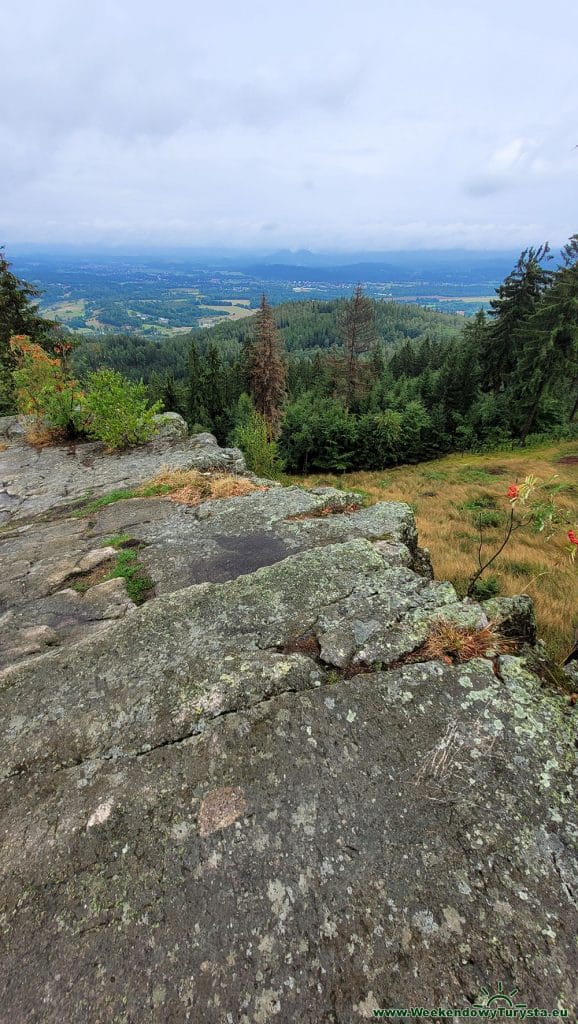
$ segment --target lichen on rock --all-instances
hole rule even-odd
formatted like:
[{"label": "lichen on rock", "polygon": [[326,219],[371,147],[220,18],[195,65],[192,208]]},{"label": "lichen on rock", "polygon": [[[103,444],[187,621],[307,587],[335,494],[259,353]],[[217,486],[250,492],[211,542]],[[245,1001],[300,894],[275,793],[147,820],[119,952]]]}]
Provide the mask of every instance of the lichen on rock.
[{"label": "lichen on rock", "polygon": [[[271,1021],[336,1024],[373,1018],[379,1006],[469,1007],[501,981],[528,1005],[575,1011],[577,893],[574,711],[565,694],[547,686],[533,668],[535,626],[529,601],[461,602],[450,584],[432,580],[418,546],[413,512],[403,503],[354,508],[352,497],[333,490],[276,487],[205,504],[206,515],[162,497],[119,500],[80,520],[65,509],[94,469],[98,487],[110,489],[113,459],[101,464],[93,446],[78,446],[70,473],[64,452],[30,460],[20,442],[9,437],[10,466],[22,497],[1,540],[7,554],[0,633],[21,636],[0,675],[0,797],[2,894],[0,985],[5,1019],[74,1024],[172,1022],[261,1024]],[[465,661],[419,660],[425,638],[440,618],[473,631],[498,621],[520,649]],[[138,608],[128,604],[121,580],[95,582],[82,594],[69,587],[79,573],[92,574],[126,544],[134,544],[157,586],[153,598]],[[234,466],[237,454],[223,452],[211,436],[141,453],[147,473],[133,454],[117,467],[124,486],[150,479],[152,462]],[[36,498],[29,494],[33,474],[59,465],[70,494],[41,479]]]}]

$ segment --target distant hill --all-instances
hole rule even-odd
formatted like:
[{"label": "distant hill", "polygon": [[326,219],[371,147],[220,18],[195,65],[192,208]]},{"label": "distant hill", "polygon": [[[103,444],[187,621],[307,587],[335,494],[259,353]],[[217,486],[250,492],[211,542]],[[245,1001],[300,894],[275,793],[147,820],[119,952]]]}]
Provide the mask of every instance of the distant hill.
[{"label": "distant hill", "polygon": [[326,301],[347,297],[356,283],[362,281],[370,297],[422,305],[428,309],[471,316],[481,307],[486,308],[496,288],[515,263],[516,256],[508,253],[450,251],[446,252],[315,253],[304,250],[193,258],[192,254],[107,252],[95,253],[80,250],[68,253],[18,252],[13,263],[16,273],[39,288],[41,312],[79,334],[129,333],[160,336],[208,327],[220,320],[238,320],[257,307],[264,291],[273,306],[305,298]]},{"label": "distant hill", "polygon": [[[108,365],[131,377],[149,379],[152,372],[172,372],[178,380],[186,376],[189,347],[193,338],[203,352],[211,344],[215,344],[224,358],[233,359],[238,356],[244,342],[254,331],[255,315],[242,320],[223,322],[211,327],[180,335],[173,335],[163,340],[122,333],[83,337],[74,357],[77,372],[82,373],[102,365]],[[289,353],[329,349],[340,344],[338,320],[345,299],[327,301],[307,300],[284,303],[274,308],[275,319],[282,333]],[[464,322],[461,317],[431,311],[418,306],[385,301],[374,301],[377,332],[383,344],[390,347],[409,339],[429,338],[434,344],[460,335]]]},{"label": "distant hill", "polygon": [[[296,301],[280,304],[274,308],[274,316],[284,338],[287,351],[294,352],[315,349],[327,349],[340,344],[339,318],[345,299],[327,301],[311,300]],[[430,311],[420,306],[388,301],[373,300],[378,335],[384,345],[391,346],[409,339],[423,338],[427,335],[434,342],[457,336],[463,328],[463,317]],[[194,332],[194,338],[202,349],[211,343],[216,343],[220,349],[227,351],[238,348],[254,330],[255,315],[236,322],[224,322],[207,329]]]},{"label": "distant hill", "polygon": [[379,253],[364,252],[340,254],[321,254],[302,250],[295,252],[283,250],[259,259],[245,260],[241,265],[246,273],[262,279],[295,281],[302,280],[354,283],[360,280],[366,282],[427,282],[438,284],[446,277],[446,283],[467,283],[487,286],[501,281],[516,262],[518,254],[514,252],[447,250],[392,251]]}]

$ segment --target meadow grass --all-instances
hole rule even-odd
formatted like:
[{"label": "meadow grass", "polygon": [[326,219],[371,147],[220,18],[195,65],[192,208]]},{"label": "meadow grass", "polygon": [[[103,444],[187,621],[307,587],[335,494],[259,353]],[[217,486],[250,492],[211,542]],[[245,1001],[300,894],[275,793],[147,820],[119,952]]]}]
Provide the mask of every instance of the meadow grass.
[{"label": "meadow grass", "polygon": [[[331,485],[350,490],[361,490],[368,501],[404,501],[415,509],[420,544],[430,550],[436,579],[451,580],[462,595],[476,567],[479,536],[475,521],[475,508],[491,509],[490,500],[500,510],[508,511],[507,487],[531,474],[558,489],[555,497],[556,503],[567,511],[570,526],[578,524],[578,464],[560,464],[559,459],[566,455],[578,455],[578,446],[575,441],[554,443],[537,448],[492,454],[454,454],[431,462],[372,472],[355,472],[337,475],[319,474],[290,479],[306,486]],[[561,527],[552,539],[528,530],[516,533],[489,572],[497,577],[503,595],[529,594],[535,604],[539,633],[554,658],[560,661],[571,649],[574,630],[578,625],[578,564],[570,561],[566,528]],[[484,530],[485,543],[484,552],[491,553],[503,536],[503,526],[489,524]]]}]

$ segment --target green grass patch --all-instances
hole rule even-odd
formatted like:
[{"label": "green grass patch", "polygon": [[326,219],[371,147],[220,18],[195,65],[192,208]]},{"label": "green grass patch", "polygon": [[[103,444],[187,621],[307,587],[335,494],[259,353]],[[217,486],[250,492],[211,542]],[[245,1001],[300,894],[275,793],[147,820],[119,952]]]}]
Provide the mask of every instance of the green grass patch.
[{"label": "green grass patch", "polygon": [[578,485],[571,483],[547,483],[543,485],[543,490],[553,497],[559,494],[562,495],[568,495],[573,496],[578,495]]},{"label": "green grass patch", "polygon": [[480,509],[471,513],[472,523],[479,529],[492,529],[497,528],[503,525],[505,521],[504,513],[499,510],[487,509]]},{"label": "green grass patch", "polygon": [[456,475],[457,482],[462,483],[490,483],[494,481],[495,474],[492,474],[486,470],[480,468],[470,467],[466,467],[459,469]]},{"label": "green grass patch", "polygon": [[139,605],[143,603],[154,586],[154,582],[138,558],[138,551],[134,549],[119,550],[114,568],[108,575],[106,579],[124,578],[128,595],[135,604]]},{"label": "green grass patch", "polygon": [[474,586],[472,596],[478,600],[486,600],[494,597],[500,594],[501,588],[500,581],[496,575],[490,574],[491,575],[479,577]]},{"label": "green grass patch", "polygon": [[119,550],[129,543],[134,539],[127,533],[120,534],[117,534],[103,540],[101,544],[102,547],[113,547]]},{"label": "green grass patch", "polygon": [[172,484],[165,484],[151,485],[137,489],[136,497],[147,497],[163,495],[170,493],[174,488]]},{"label": "green grass patch", "polygon": [[423,470],[420,474],[425,480],[432,481],[447,481],[448,477],[448,473],[444,471],[436,470]]},{"label": "green grass patch", "polygon": [[127,500],[133,498],[143,498],[168,494],[173,489],[171,485],[167,484],[161,484],[159,485],[151,485],[147,487],[135,488],[130,488],[115,490],[85,503],[78,508],[73,512],[73,516],[77,518],[92,514],[109,505],[122,500]]},{"label": "green grass patch", "polygon": [[495,497],[491,494],[486,493],[478,496],[465,502],[461,506],[462,509],[473,512],[486,509],[497,509],[497,502]]},{"label": "green grass patch", "polygon": [[74,582],[70,584],[70,588],[81,594],[85,594],[92,584],[86,580],[79,580],[81,581]]},{"label": "green grass patch", "polygon": [[370,493],[362,488],[356,486],[351,489],[351,493],[354,494],[360,498],[360,503],[362,507],[368,507],[372,505],[374,501],[374,499]]},{"label": "green grass patch", "polygon": [[542,571],[546,570],[546,566],[537,567],[535,563],[521,560],[513,560],[507,561],[505,559],[502,565],[503,570],[516,577],[531,577]]},{"label": "green grass patch", "polygon": [[472,523],[477,529],[484,528],[495,528],[505,524],[505,514],[501,509],[497,508],[497,503],[495,497],[490,494],[482,494],[460,505],[461,510],[468,512]]}]

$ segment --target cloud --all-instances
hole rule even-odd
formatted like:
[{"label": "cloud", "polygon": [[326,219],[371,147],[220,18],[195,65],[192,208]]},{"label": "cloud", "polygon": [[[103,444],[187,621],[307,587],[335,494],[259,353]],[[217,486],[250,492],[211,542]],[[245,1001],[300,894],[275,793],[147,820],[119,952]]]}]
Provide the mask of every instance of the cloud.
[{"label": "cloud", "polygon": [[466,194],[472,197],[487,197],[508,189],[512,183],[505,178],[500,178],[493,175],[480,175],[471,177],[465,184],[464,187]]},{"label": "cloud", "polygon": [[[0,48],[5,88],[0,96],[0,242],[35,240],[247,244],[267,241],[280,246],[485,245],[517,245],[545,237],[562,239],[575,230],[576,199],[578,106],[573,48],[578,24],[578,8],[568,0],[552,0],[560,16],[543,21],[538,0],[487,1],[481,8],[449,0],[432,5],[423,0],[358,0],[354,17],[346,0],[295,0],[290,8],[266,0],[222,0],[219,9],[182,0],[83,0],[29,0],[29,4],[6,6]],[[541,67],[539,88],[522,87],[534,62]]]},{"label": "cloud", "polygon": [[465,191],[472,196],[486,197],[511,188],[529,183],[536,172],[535,154],[539,148],[539,141],[535,139],[518,137],[510,140],[493,151],[487,160],[485,168],[465,182]]},{"label": "cloud", "polygon": [[[558,190],[560,194],[574,191],[578,172],[578,160],[567,147],[566,128],[555,126],[544,130],[541,137],[516,137],[496,148],[485,161],[480,171],[469,176],[463,183],[464,194],[474,199],[486,200],[501,193],[516,194],[533,193],[540,205],[552,204],[554,190]],[[568,224],[569,230],[573,230],[573,224]]]}]

